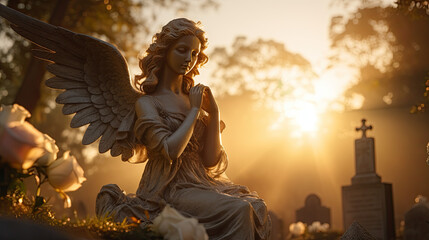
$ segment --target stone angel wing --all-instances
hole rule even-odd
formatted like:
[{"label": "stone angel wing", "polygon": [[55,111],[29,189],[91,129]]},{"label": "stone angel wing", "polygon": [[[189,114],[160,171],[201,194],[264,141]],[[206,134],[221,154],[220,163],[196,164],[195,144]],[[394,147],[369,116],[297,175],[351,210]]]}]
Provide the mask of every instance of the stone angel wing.
[{"label": "stone angel wing", "polygon": [[[57,96],[56,102],[64,105],[62,111],[65,115],[74,114],[70,126],[76,128],[89,124],[81,142],[86,145],[92,143],[101,137],[99,145],[99,152],[104,153],[111,149],[111,156],[122,156],[123,161],[129,160],[134,154],[135,146],[132,129],[135,121],[134,103],[143,94],[138,92],[131,86],[128,68],[126,61],[117,48],[106,42],[87,35],[75,33],[66,29],[48,24],[33,18],[0,4],[0,15],[9,21],[13,30],[42,48],[33,50],[33,56],[49,62],[47,70],[56,76],[46,81],[46,85],[52,88],[66,90]],[[143,157],[140,161],[147,158]]]}]

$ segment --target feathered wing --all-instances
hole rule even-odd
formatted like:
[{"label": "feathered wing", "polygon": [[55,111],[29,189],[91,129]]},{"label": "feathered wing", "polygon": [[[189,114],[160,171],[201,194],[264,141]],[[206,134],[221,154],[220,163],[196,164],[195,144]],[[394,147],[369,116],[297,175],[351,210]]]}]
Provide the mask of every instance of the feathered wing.
[{"label": "feathered wing", "polygon": [[130,77],[126,61],[116,47],[104,41],[82,34],[75,33],[66,29],[48,24],[25,15],[0,4],[0,16],[6,18],[17,33],[43,48],[39,50],[32,50],[35,56],[50,63],[46,69],[56,76],[46,81],[46,85],[52,88],[65,90],[56,98],[56,102],[64,105],[62,110],[64,114],[75,114],[71,122],[71,127],[76,128],[89,124],[81,143],[86,144],[92,143],[101,137],[98,150],[102,153],[111,150],[112,157],[122,155],[122,160],[127,160],[133,156],[134,145],[132,131],[135,119],[134,104],[141,94],[134,90],[130,83]]}]

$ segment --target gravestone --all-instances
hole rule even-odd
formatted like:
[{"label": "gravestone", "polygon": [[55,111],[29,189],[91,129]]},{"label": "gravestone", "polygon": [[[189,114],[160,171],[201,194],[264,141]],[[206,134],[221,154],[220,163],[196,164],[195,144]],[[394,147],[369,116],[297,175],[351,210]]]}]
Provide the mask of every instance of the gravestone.
[{"label": "gravestone", "polygon": [[362,118],[362,126],[355,131],[362,131],[362,137],[355,140],[355,176],[352,177],[351,185],[342,187],[343,221],[345,229],[349,228],[352,223],[356,221],[361,225],[373,236],[378,239],[385,240],[395,239],[395,231],[393,205],[392,189],[392,185],[388,183],[382,183],[381,178],[376,172],[374,138],[366,136],[366,131],[371,130],[373,126],[365,126],[366,120]]},{"label": "gravestone", "polygon": [[306,197],[305,202],[305,206],[301,208],[296,211],[296,222],[301,221],[299,222],[307,223],[307,225],[311,225],[313,222],[318,221],[322,224],[325,223],[331,225],[331,217],[330,208],[323,206],[322,206],[320,198],[315,194],[311,194]]},{"label": "gravestone", "polygon": [[425,240],[429,239],[429,202],[423,201],[415,204],[410,210],[406,212],[404,221],[405,223],[403,235],[403,240]]},{"label": "gravestone", "polygon": [[283,220],[277,216],[274,212],[270,211],[268,211],[268,215],[269,215],[271,219],[272,227],[271,231],[270,240],[281,240],[285,239],[285,235],[284,226]]}]

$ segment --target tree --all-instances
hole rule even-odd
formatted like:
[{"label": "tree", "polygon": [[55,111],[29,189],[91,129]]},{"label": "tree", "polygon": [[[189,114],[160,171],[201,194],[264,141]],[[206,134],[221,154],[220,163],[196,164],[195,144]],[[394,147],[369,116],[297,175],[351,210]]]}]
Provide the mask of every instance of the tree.
[{"label": "tree", "polygon": [[360,69],[360,80],[348,90],[347,94],[357,93],[362,95],[365,99],[363,107],[369,109],[377,108],[410,106],[415,105],[414,110],[420,110],[425,106],[420,103],[428,100],[427,92],[424,96],[428,77],[429,67],[427,63],[429,59],[429,35],[423,33],[429,28],[429,17],[415,17],[402,9],[394,6],[382,6],[375,4],[368,5],[364,0],[360,7],[349,14],[332,18],[330,32],[332,43],[332,48],[335,52],[332,59],[334,64],[346,61]]},{"label": "tree", "polygon": [[215,62],[217,66],[215,71],[213,71],[213,78],[223,80],[212,83],[215,89],[222,94],[236,95],[245,92],[250,92],[256,99],[265,103],[272,107],[276,107],[277,102],[282,102],[286,99],[292,97],[293,91],[300,87],[305,90],[311,92],[313,88],[310,80],[316,75],[313,71],[310,62],[299,54],[293,53],[286,49],[283,43],[277,42],[273,40],[268,40],[260,39],[249,42],[246,38],[241,36],[236,38],[230,49],[223,47],[216,48],[211,55],[211,61]]},{"label": "tree", "polygon": [[416,17],[429,17],[429,2],[425,0],[397,0],[396,2],[398,10],[402,11],[405,14],[410,14],[415,16]]},{"label": "tree", "polygon": [[[424,0],[399,0],[395,3],[398,5],[398,9],[404,13],[402,14],[409,14],[413,17],[418,17],[429,18],[429,2]],[[424,99],[422,103],[414,105],[411,110],[412,113],[419,112],[424,112],[425,110],[429,105],[429,77],[427,77],[426,79],[425,88],[424,95],[423,93]],[[429,76],[429,72],[428,75]]]}]

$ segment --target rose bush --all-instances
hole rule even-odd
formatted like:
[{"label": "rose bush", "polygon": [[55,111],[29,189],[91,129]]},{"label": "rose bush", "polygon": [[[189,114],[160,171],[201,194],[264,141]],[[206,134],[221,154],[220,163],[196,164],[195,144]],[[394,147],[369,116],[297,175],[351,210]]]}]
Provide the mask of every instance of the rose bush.
[{"label": "rose bush", "polygon": [[173,240],[208,240],[208,236],[202,224],[199,224],[197,219],[193,218],[187,218],[182,215],[173,208],[168,205],[166,205],[160,215],[155,218],[152,226],[153,230],[163,235],[164,239]]},{"label": "rose bush", "polygon": [[16,195],[17,191],[21,197],[25,195],[25,187],[23,187],[23,179],[29,177],[35,177],[37,186],[33,209],[38,209],[46,202],[43,196],[41,196],[41,185],[47,181],[51,184],[64,200],[65,207],[71,207],[71,201],[69,197],[65,192],[77,190],[86,179],[83,174],[83,170],[74,157],[69,154],[69,152],[65,152],[62,158],[57,159],[57,154],[59,151],[54,139],[47,135],[42,133],[29,123],[25,119],[31,116],[29,112],[21,106],[16,104],[12,106],[6,106],[2,105],[0,109],[0,177],[0,196],[3,197],[9,194]]},{"label": "rose bush", "polygon": [[59,158],[52,163],[47,167],[47,175],[49,183],[55,188],[60,190],[64,192],[74,191],[81,187],[82,183],[87,180],[84,176],[84,172],[81,166],[77,162],[75,157],[70,155],[69,151],[66,151],[61,158]]}]

